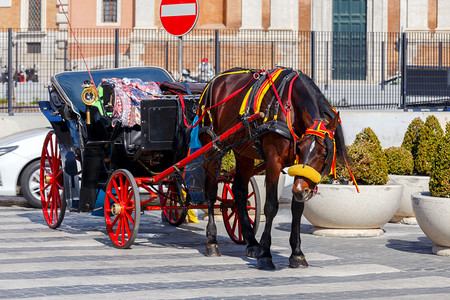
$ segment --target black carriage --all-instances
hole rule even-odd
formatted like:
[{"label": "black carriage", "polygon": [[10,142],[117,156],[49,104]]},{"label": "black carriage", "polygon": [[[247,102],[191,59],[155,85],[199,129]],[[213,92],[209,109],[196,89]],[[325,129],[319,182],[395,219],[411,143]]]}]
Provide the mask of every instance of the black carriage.
[{"label": "black carriage", "polygon": [[[202,154],[208,151],[217,151],[215,143],[206,145],[193,153],[189,153],[191,126],[196,115],[200,96],[199,86],[187,85],[175,82],[168,72],[158,67],[137,67],[86,72],[63,72],[52,77],[49,88],[50,100],[39,102],[41,110],[53,127],[46,137],[42,151],[40,180],[42,207],[45,219],[51,229],[61,226],[66,209],[76,212],[92,212],[98,209],[104,209],[107,232],[115,246],[121,248],[128,248],[134,243],[138,230],[141,216],[145,211],[162,210],[162,215],[171,225],[181,225],[191,208],[208,208],[199,197],[193,197],[195,190],[201,189],[201,184],[192,184],[192,180],[201,183],[200,178],[187,179],[200,170],[201,175]],[[244,243],[231,190],[234,172],[219,175],[218,181],[222,184],[217,197],[218,202],[215,207],[221,210],[227,232],[235,243]],[[253,178],[250,182],[247,208],[254,231],[258,228],[261,212],[259,191]],[[221,141],[242,128],[241,123],[217,138]],[[227,151],[223,149],[216,154],[222,155]]]}]

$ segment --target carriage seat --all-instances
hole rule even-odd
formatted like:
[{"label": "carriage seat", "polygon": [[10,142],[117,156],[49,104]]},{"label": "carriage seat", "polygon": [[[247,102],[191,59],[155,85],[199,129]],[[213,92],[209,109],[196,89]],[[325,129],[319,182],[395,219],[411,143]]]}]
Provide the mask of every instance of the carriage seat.
[{"label": "carriage seat", "polygon": [[188,95],[201,94],[206,86],[208,84],[206,83],[193,83],[179,82],[175,82],[163,81],[160,85],[161,90],[164,92],[173,92],[180,93],[184,95]]}]

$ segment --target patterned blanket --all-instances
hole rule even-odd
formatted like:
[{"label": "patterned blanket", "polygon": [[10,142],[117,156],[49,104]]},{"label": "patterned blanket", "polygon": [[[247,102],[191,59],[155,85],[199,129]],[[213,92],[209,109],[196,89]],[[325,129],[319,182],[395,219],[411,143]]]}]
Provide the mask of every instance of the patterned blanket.
[{"label": "patterned blanket", "polygon": [[112,126],[116,126],[119,122],[124,127],[132,127],[137,124],[137,125],[141,125],[141,120],[140,103],[142,99],[153,99],[153,96],[162,94],[161,90],[158,84],[152,81],[148,82],[144,82],[137,78],[124,78],[122,79],[112,78],[102,79],[102,81],[114,86],[115,101],[112,120]]}]

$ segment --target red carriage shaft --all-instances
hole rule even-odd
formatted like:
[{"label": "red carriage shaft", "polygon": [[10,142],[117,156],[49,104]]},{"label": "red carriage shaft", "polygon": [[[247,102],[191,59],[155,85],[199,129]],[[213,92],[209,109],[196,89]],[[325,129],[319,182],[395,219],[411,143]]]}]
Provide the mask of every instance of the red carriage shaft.
[{"label": "red carriage shaft", "polygon": [[[178,169],[185,166],[199,157],[212,148],[215,142],[221,142],[235,133],[245,126],[241,123],[240,123],[231,128],[221,135],[220,135],[216,141],[212,141],[195,152],[157,175],[152,177],[136,178],[139,184],[146,181],[151,183],[155,183],[165,178],[174,172]],[[250,116],[248,119],[249,122],[253,121],[259,118],[261,118],[261,114],[257,113]]]}]

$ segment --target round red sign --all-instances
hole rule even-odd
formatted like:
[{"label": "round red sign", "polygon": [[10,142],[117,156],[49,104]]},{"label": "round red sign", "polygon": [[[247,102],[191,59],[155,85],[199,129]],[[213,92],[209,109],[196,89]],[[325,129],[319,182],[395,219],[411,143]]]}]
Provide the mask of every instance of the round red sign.
[{"label": "round red sign", "polygon": [[191,30],[192,30],[196,23],[198,18],[198,0],[162,0],[160,7],[160,18],[162,25],[167,32],[172,35],[177,36],[181,36],[187,34]]}]

